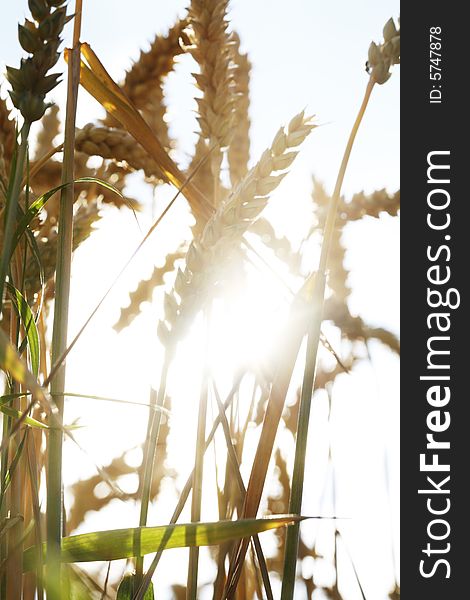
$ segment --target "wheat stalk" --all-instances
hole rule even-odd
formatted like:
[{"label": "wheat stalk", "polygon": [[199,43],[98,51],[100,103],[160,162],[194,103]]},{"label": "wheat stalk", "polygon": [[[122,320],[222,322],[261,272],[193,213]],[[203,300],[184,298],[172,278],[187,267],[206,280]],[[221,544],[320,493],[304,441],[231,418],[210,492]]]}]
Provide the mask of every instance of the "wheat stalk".
[{"label": "wheat stalk", "polygon": [[[75,0],[75,18],[72,45],[67,75],[67,94],[64,136],[64,153],[62,167],[62,183],[67,185],[61,190],[58,226],[58,239],[55,296],[51,351],[51,363],[55,365],[67,346],[68,325],[73,239],[73,205],[75,200],[73,182],[75,178],[75,167],[74,152],[78,90],[80,75],[80,37],[82,13],[82,0]],[[63,432],[58,428],[50,432],[48,448],[48,466],[46,525],[48,545],[46,563],[46,591],[48,600],[59,600],[61,596],[61,548],[63,531],[62,460]],[[57,422],[62,427],[64,411],[64,395],[66,366],[65,361],[50,379],[50,392],[55,404]],[[64,24],[66,18],[64,9]]]}]

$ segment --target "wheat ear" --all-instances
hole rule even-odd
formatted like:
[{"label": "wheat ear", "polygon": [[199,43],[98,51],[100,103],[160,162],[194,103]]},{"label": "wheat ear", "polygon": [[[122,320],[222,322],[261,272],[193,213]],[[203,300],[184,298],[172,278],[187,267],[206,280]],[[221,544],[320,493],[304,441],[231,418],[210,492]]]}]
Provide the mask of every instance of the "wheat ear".
[{"label": "wheat ear", "polygon": [[[165,344],[172,344],[170,340],[181,339],[188,324],[201,307],[207,292],[217,279],[216,265],[220,260],[220,256],[227,256],[240,240],[247,229],[258,217],[267,204],[271,193],[278,187],[298,153],[295,149],[304,141],[314,127],[310,117],[306,117],[302,111],[290,121],[287,130],[281,128],[276,135],[270,148],[265,151],[257,163],[207,223],[200,238],[191,242],[186,257],[186,265],[184,270],[178,269],[173,292],[165,295],[165,319],[159,325],[159,336]],[[170,332],[178,334],[170,336]]]},{"label": "wheat ear", "polygon": [[227,12],[228,0],[192,0],[189,12],[189,20],[193,30],[193,45],[190,52],[199,66],[200,72],[194,76],[203,96],[197,99],[198,107],[198,120],[200,125],[202,137],[208,141],[211,147],[215,145],[219,148],[211,154],[211,165],[213,176],[218,179],[222,158],[222,151],[229,145],[233,124],[235,95],[233,83],[232,50],[233,43],[228,32]]}]

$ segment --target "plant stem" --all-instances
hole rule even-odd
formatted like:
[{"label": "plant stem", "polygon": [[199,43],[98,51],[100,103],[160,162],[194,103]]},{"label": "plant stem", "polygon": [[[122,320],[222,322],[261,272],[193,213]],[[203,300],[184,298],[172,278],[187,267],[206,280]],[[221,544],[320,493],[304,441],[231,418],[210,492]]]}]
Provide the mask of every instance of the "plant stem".
[{"label": "plant stem", "polygon": [[[54,365],[67,347],[68,320],[72,250],[74,187],[72,183],[74,179],[74,155],[75,127],[80,66],[80,44],[79,40],[82,8],[82,0],[76,0],[73,44],[68,69],[68,81],[63,163],[62,170],[62,183],[70,183],[61,191],[58,233],[58,243],[56,277],[56,292],[54,314],[51,363]],[[52,428],[49,435],[48,458],[47,515],[47,569],[46,588],[48,600],[61,600],[61,578],[60,557],[63,528],[62,452],[63,438],[62,426],[63,421],[65,378],[65,362],[57,371],[51,382],[51,395],[55,403],[56,412],[55,417],[56,427]]]},{"label": "plant stem", "polygon": [[[147,525],[148,511],[150,497],[156,450],[160,428],[161,418],[161,411],[157,408],[165,405],[167,378],[172,356],[172,352],[166,350],[157,397],[156,410],[150,410],[149,414],[148,429],[148,437],[145,444],[145,448],[143,460],[144,468],[142,484],[141,502],[140,511],[139,526],[143,527]],[[143,575],[144,556],[136,556],[136,568],[135,591],[140,587]]]},{"label": "plant stem", "polygon": [[[0,263],[0,317],[3,312],[3,300],[6,278],[9,271],[16,220],[18,211],[19,197],[23,186],[22,181],[28,146],[28,139],[31,125],[30,121],[25,121],[22,127],[20,135],[20,144],[18,150],[13,181],[8,190],[8,200],[5,214],[2,256]],[[20,576],[9,568],[7,581],[2,577],[0,584],[0,598],[7,592],[12,598],[19,598],[21,594],[21,569]],[[10,503],[8,508],[2,489],[1,519],[5,518],[9,509],[11,515],[20,515],[20,491],[18,473],[14,478],[14,490],[11,494]],[[14,551],[16,558],[10,557],[11,564],[18,563],[21,559],[21,550],[22,528],[19,523],[10,533],[9,542],[13,548],[18,548]],[[9,450],[7,444],[1,453],[1,466],[0,470],[2,486],[8,469]],[[2,440],[7,440],[10,435],[11,418],[4,418]],[[1,543],[0,554],[3,559],[6,555],[6,537]],[[18,443],[19,433],[13,440],[13,446]],[[14,319],[12,310],[12,324]]]},{"label": "plant stem", "polygon": [[[230,428],[219,393],[213,380],[212,382],[214,394],[217,404],[226,444],[228,457],[227,467],[231,466],[231,469],[235,477],[240,497],[240,501],[246,496],[246,489],[241,475],[239,462],[235,448],[231,437]],[[253,536],[253,545],[258,561],[265,592],[267,600],[273,600],[273,595],[267,565],[258,535]],[[236,509],[240,512],[241,506],[241,501]],[[228,468],[227,473],[229,473],[230,469]],[[220,518],[224,518],[221,514]],[[225,559],[225,552],[223,556]],[[242,449],[239,451],[242,453]]]},{"label": "plant stem", "polygon": [[[343,182],[354,141],[369,101],[374,84],[374,80],[370,78],[366,88],[365,95],[349,137],[339,171],[332,199],[326,220],[318,272],[315,280],[312,300],[313,316],[308,334],[306,358],[299,411],[293,475],[289,507],[289,512],[293,514],[300,514],[302,502],[310,412],[311,406],[322,317],[329,250],[334,232],[338,206]],[[299,524],[297,523],[287,529],[281,600],[292,600],[294,596],[297,560],[300,530]]]},{"label": "plant stem", "polygon": [[334,233],[337,211],[341,193],[341,189],[352,149],[356,136],[364,115],[375,83],[374,79],[371,77],[368,82],[362,103],[350,134],[340,167],[326,221],[319,265],[319,273],[325,274],[327,268],[329,251],[331,246],[332,237]]},{"label": "plant stem", "polygon": [[[193,479],[191,511],[191,522],[197,522],[201,520],[202,489],[203,479],[203,472],[205,448],[205,438],[207,414],[208,382],[208,363],[210,331],[210,306],[205,311],[205,323],[206,333],[205,356],[200,394],[198,418],[196,444],[195,462]],[[197,600],[198,567],[199,561],[199,547],[190,547],[186,599],[189,600]]]},{"label": "plant stem", "polygon": [[[169,523],[172,524],[176,523],[183,510],[193,485],[194,477],[194,469],[189,476],[184,486]],[[142,600],[160,560],[163,551],[159,550],[156,554],[141,584],[132,600]],[[241,373],[236,379],[223,405],[223,410],[226,411],[231,404],[239,388],[243,376]],[[220,413],[214,420],[210,433],[205,441],[204,452],[206,452],[212,442],[218,427],[221,422]]]},{"label": "plant stem", "polygon": [[22,187],[22,180],[28,145],[28,139],[31,123],[25,120],[21,130],[21,139],[16,162],[15,174],[9,195],[6,210],[4,226],[4,236],[2,252],[2,258],[0,262],[0,316],[3,311],[3,300],[5,281],[8,272],[17,216],[19,198]]}]

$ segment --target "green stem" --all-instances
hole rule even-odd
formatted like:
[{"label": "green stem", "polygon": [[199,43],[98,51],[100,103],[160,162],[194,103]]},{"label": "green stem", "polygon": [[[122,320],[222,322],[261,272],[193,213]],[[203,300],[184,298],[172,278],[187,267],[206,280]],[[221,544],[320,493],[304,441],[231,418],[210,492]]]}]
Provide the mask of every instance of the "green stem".
[{"label": "green stem", "polygon": [[375,82],[372,76],[368,82],[362,103],[350,134],[340,167],[335,186],[325,225],[324,235],[319,264],[319,272],[325,274],[327,268],[329,252],[334,231],[341,191],[343,182],[353,145],[368,104]]},{"label": "green stem", "polygon": [[[58,233],[58,244],[56,274],[56,294],[55,298],[51,362],[54,366],[67,347],[68,322],[72,252],[74,188],[74,159],[75,127],[80,68],[80,17],[75,22],[73,44],[68,69],[68,81],[63,163],[62,170],[62,183],[70,183],[61,191]],[[63,423],[65,377],[65,363],[60,366],[51,382],[51,395],[55,403],[55,427],[50,430],[48,450],[47,515],[46,521],[48,546],[47,551],[47,569],[46,588],[48,600],[61,600],[61,566],[60,556],[63,531],[62,449],[63,441],[62,427]],[[77,0],[75,14],[81,16],[81,0]]]},{"label": "green stem", "polygon": [[[15,468],[11,475],[9,507],[10,518],[20,517],[19,522],[11,528],[8,537],[8,559],[6,597],[10,600],[21,600],[23,583],[22,578],[22,559],[24,528],[24,517],[22,507],[23,491],[22,487],[23,475],[23,458],[21,455]],[[23,432],[20,429],[11,440],[12,457],[19,451]]]},{"label": "green stem", "polygon": [[[31,125],[30,121],[25,121],[22,127],[20,135],[21,140],[18,150],[13,181],[8,191],[8,199],[5,216],[2,255],[0,263],[0,316],[3,311],[3,300],[6,278],[9,271],[10,259],[12,252],[16,221],[20,194],[23,186],[22,182],[28,147],[28,139]],[[0,477],[3,485],[8,468],[9,448],[7,444],[1,453]],[[11,418],[4,418],[2,440],[6,440],[10,435]],[[14,547],[22,536],[21,529],[15,527],[10,536],[10,541]],[[21,588],[13,590],[11,586],[12,579],[18,581],[18,573],[13,577],[9,576],[8,591],[16,599],[21,593]],[[2,490],[1,519],[6,518],[8,509],[7,503]],[[17,487],[17,494],[12,494],[13,503],[18,506],[10,506],[10,512],[18,513],[19,504],[13,500],[20,493]],[[5,578],[2,576],[0,583],[0,597],[7,593]],[[0,558],[6,558],[6,538],[1,541]],[[15,488],[19,480],[15,477]],[[18,551],[21,552],[21,546]],[[14,539],[15,534],[17,539]]]},{"label": "green stem", "polygon": [[[202,489],[203,481],[203,471],[205,448],[205,438],[207,415],[208,381],[208,367],[209,339],[210,307],[205,310],[206,334],[205,362],[202,377],[199,405],[196,444],[195,462],[193,479],[191,513],[191,522],[197,522],[201,520]],[[197,593],[199,557],[199,547],[190,547],[186,599],[189,600],[197,600]]]},{"label": "green stem", "polygon": [[[4,484],[8,466],[8,446],[5,446],[1,454],[0,477],[0,484],[1,488],[0,493],[0,515],[1,523],[7,517],[7,508],[5,494]],[[7,439],[9,432],[10,418],[5,416],[4,415],[2,426],[2,440]],[[0,560],[2,561],[6,558],[7,550],[6,539],[4,535],[0,541]],[[4,571],[0,577],[0,598],[4,597],[6,592],[5,587],[6,581]]]},{"label": "green stem", "polygon": [[[309,422],[316,366],[324,299],[324,295],[329,252],[334,231],[341,190],[354,141],[369,101],[375,81],[371,77],[366,88],[365,95],[349,137],[339,171],[332,199],[326,220],[318,273],[315,279],[312,301],[313,312],[311,326],[308,333],[306,358],[298,419],[294,466],[289,507],[289,514],[301,514]],[[294,596],[297,560],[300,530],[298,523],[289,527],[287,532],[281,596],[281,600],[292,600]]]},{"label": "green stem", "polygon": [[[169,524],[175,524],[183,510],[192,488],[194,477],[194,469],[187,480],[180,495]],[[149,586],[154,573],[158,565],[162,555],[162,551],[159,551],[155,556],[141,584],[132,600],[143,600],[146,591]],[[226,411],[232,403],[233,399],[239,388],[243,375],[239,375],[233,385],[223,405],[223,410]],[[220,413],[215,419],[211,430],[205,442],[204,452],[206,452],[213,440],[218,427],[221,422]]]},{"label": "green stem", "polygon": [[[157,444],[159,435],[162,411],[158,410],[158,407],[164,407],[166,395],[167,378],[172,356],[172,352],[167,350],[165,354],[165,358],[162,370],[156,404],[157,410],[151,410],[149,414],[148,431],[148,437],[146,441],[143,462],[144,466],[139,524],[142,527],[147,525],[148,511],[150,500],[152,482]],[[136,575],[134,589],[137,590],[141,585],[143,574],[144,556],[136,556]]]},{"label": "green stem", "polygon": [[[207,375],[205,374],[201,389],[199,410],[197,432],[196,452],[191,509],[191,522],[197,522],[201,520],[202,487],[203,479],[203,464],[205,447],[205,433],[207,409],[207,394],[208,390],[207,381]],[[187,590],[186,596],[187,600],[197,600],[198,567],[199,563],[199,547],[190,547]]]},{"label": "green stem", "polygon": [[9,267],[18,209],[18,202],[22,187],[23,174],[28,145],[28,140],[31,124],[29,121],[25,121],[21,130],[21,140],[18,152],[14,177],[10,192],[6,209],[4,228],[4,235],[2,253],[2,257],[0,263],[0,316],[3,311],[3,299],[5,282]]}]

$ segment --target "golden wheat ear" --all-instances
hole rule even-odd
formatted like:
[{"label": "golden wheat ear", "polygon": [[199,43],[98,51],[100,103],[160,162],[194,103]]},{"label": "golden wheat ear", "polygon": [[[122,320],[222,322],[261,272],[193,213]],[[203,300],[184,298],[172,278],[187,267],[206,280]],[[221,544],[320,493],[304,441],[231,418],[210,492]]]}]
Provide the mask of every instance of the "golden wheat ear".
[{"label": "golden wheat ear", "polygon": [[[199,66],[199,73],[194,75],[198,87],[202,92],[202,97],[197,98],[198,110],[198,120],[201,131],[201,135],[211,147],[215,146],[216,150],[211,155],[211,168],[217,189],[223,154],[229,145],[233,133],[235,98],[235,91],[233,77],[233,65],[232,56],[233,42],[228,31],[228,21],[227,17],[228,5],[228,0],[208,0],[210,1],[192,0],[189,12],[189,22],[192,28],[190,52]],[[215,203],[219,205],[218,193],[215,189]]]}]

